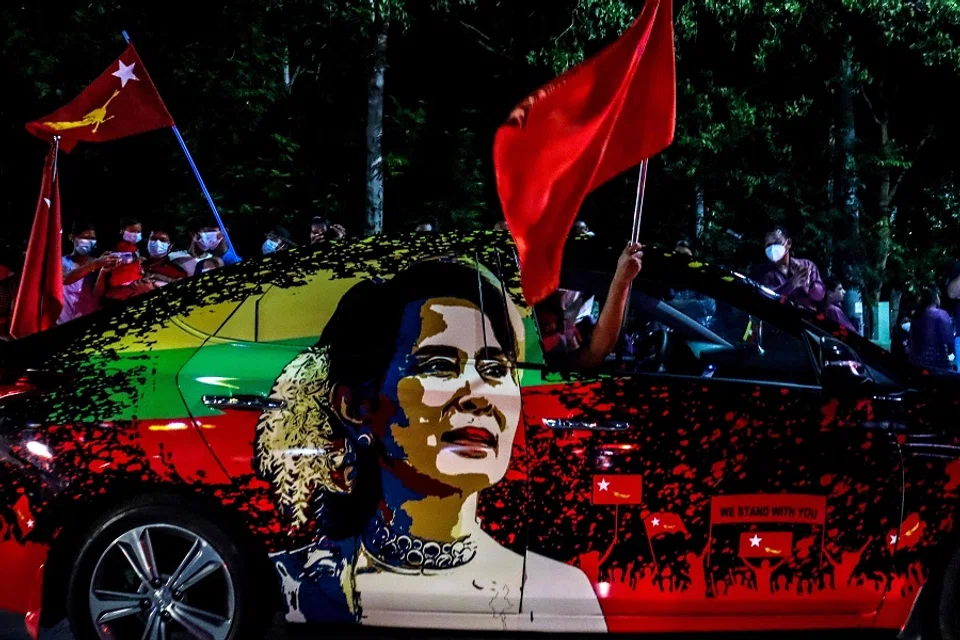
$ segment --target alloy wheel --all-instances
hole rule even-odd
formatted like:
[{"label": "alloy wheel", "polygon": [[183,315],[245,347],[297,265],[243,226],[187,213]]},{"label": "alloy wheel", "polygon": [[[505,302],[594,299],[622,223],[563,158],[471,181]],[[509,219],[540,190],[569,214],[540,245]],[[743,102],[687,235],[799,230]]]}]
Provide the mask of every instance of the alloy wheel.
[{"label": "alloy wheel", "polygon": [[90,616],[101,640],[124,640],[129,637],[151,640],[226,640],[232,628],[235,615],[236,598],[232,575],[219,552],[202,537],[182,527],[166,524],[151,524],[130,529],[109,544],[99,559],[92,575],[89,590]]}]

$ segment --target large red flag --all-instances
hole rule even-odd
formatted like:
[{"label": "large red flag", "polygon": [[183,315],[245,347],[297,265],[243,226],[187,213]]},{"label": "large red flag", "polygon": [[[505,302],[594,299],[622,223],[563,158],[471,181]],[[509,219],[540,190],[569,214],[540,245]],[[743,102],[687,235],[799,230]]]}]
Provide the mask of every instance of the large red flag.
[{"label": "large red flag", "polygon": [[531,95],[514,110],[505,124],[498,130],[494,145],[494,162],[498,190],[507,224],[518,246],[524,293],[531,303],[539,302],[557,288],[565,239],[587,194],[612,178],[666,148],[673,140],[676,116],[676,86],[671,0],[647,0],[639,18],[616,42]]},{"label": "large red flag", "polygon": [[26,125],[28,132],[50,142],[54,135],[61,135],[60,148],[69,153],[80,141],[101,142],[134,135],[160,128],[174,126],[174,122],[142,63],[133,45],[129,44],[121,56],[73,101],[49,115]]},{"label": "large red flag", "polygon": [[28,246],[20,284],[12,316],[10,331],[12,337],[21,338],[54,326],[60,314],[63,303],[63,290],[59,177],[55,175],[56,149],[52,146],[46,159],[40,194]]}]

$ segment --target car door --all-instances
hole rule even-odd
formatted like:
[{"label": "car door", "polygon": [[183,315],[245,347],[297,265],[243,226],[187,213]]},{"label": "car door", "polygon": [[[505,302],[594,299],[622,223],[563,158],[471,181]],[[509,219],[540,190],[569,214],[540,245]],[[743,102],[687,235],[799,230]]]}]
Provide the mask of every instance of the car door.
[{"label": "car door", "polygon": [[[341,621],[383,625],[500,626],[520,609],[525,543],[523,509],[522,439],[515,439],[521,415],[515,343],[524,336],[520,317],[504,287],[476,259],[428,260],[439,250],[424,245],[367,273],[320,270],[285,286],[273,285],[249,305],[250,317],[239,315],[221,327],[182,372],[182,389],[206,438],[232,476],[252,486],[269,485],[273,504],[261,507],[278,515],[264,526],[279,528],[270,562],[283,589],[288,621]],[[453,513],[449,505],[459,498],[459,509]]]},{"label": "car door", "polygon": [[[702,285],[698,291],[668,280],[674,269],[644,260],[655,295],[640,293],[642,310],[660,312],[657,320],[674,341],[673,361],[660,372],[559,375],[546,369],[542,383],[523,390],[531,495],[528,553],[548,556],[580,568],[589,577],[609,630],[663,629],[697,629],[706,626],[770,627],[761,617],[779,615],[778,625],[800,627],[842,620],[852,624],[875,612],[882,599],[889,557],[885,529],[899,517],[898,451],[888,434],[872,431],[870,421],[858,419],[862,398],[825,398],[818,382],[818,373],[800,325],[781,328],[741,306],[750,297],[712,298]],[[524,596],[524,611],[555,615],[571,609],[570,597],[527,586]],[[719,331],[728,322],[727,340],[707,341],[689,333],[691,316],[675,314],[684,299],[708,303],[698,319]],[[764,344],[742,344],[761,337]]]}]

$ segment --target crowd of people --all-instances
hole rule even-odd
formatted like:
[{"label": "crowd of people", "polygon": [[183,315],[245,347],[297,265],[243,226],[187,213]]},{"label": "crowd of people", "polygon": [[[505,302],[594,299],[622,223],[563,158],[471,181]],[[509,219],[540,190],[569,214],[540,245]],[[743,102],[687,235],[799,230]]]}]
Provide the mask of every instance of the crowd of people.
[{"label": "crowd of people", "polygon": [[[952,315],[941,308],[941,294],[936,286],[926,286],[914,300],[908,295],[903,296],[898,320],[891,334],[891,350],[895,355],[918,366],[933,370],[956,371],[956,354],[960,352],[960,262],[957,262],[942,288],[953,309]],[[799,305],[818,312],[850,332],[861,333],[863,329],[849,318],[845,310],[846,288],[843,280],[832,276],[823,278],[818,267],[812,260],[796,257],[793,253],[793,241],[786,227],[776,226],[764,236],[764,260],[759,261],[751,274],[754,280]],[[588,353],[578,348],[584,325],[569,315],[571,310],[576,314],[583,302],[569,297],[570,292],[562,292],[538,311],[538,319],[542,314],[541,330],[549,334],[558,351],[569,350],[571,344],[581,357]],[[694,257],[694,246],[689,240],[682,239],[674,246],[674,252]],[[577,220],[570,234],[588,236],[594,235],[584,221]],[[629,290],[621,286],[617,291],[611,290],[612,299],[618,300],[614,294]],[[502,222],[496,228],[505,228]]]},{"label": "crowd of people", "polygon": [[[98,252],[96,226],[86,222],[75,222],[67,237],[72,249],[63,258],[63,306],[58,325],[179,280],[241,261],[213,220],[193,219],[187,222],[187,247],[174,250],[174,228],[162,222],[144,223],[131,218],[119,222],[116,236],[108,240],[108,251]],[[952,314],[941,308],[941,290],[933,285],[923,289],[915,301],[904,296],[891,337],[891,350],[902,358],[927,369],[956,370],[956,354],[960,352],[960,262],[956,262],[941,288],[952,309]],[[846,290],[843,282],[835,277],[822,278],[816,263],[793,255],[793,241],[787,229],[778,225],[764,236],[765,261],[751,274],[755,280],[799,305],[817,310],[852,333],[861,330],[844,312]],[[550,316],[550,309],[542,309],[547,323],[554,316],[556,340],[566,343],[577,359],[589,364],[606,355],[617,336],[630,283],[640,270],[642,247],[630,244],[621,256],[611,294],[599,316],[603,320],[584,350],[577,349],[576,340],[563,326],[577,320],[565,317],[567,307],[579,309],[583,301],[562,300],[562,309]],[[19,280],[10,268],[0,265],[0,338],[6,338]],[[317,216],[304,231],[305,243],[312,245],[346,237],[345,227]],[[277,225],[266,232],[260,250],[265,255],[299,245],[287,228]],[[433,218],[419,222],[416,232],[427,233],[440,231],[440,224]],[[576,220],[570,233],[574,235],[594,236],[584,220]],[[695,248],[689,240],[677,241],[674,251],[693,257]],[[500,220],[494,227],[503,231],[507,225]]]},{"label": "crowd of people", "polygon": [[[181,279],[240,262],[240,258],[214,222],[198,218],[187,221],[187,245],[181,249],[174,248],[175,228],[163,222],[144,224],[141,220],[130,218],[119,221],[116,235],[106,242],[107,250],[99,251],[96,225],[83,221],[75,221],[66,235],[70,250],[62,257],[63,289],[63,308],[56,324],[62,324],[94,312],[101,308],[151,291]],[[8,267],[0,265],[0,338],[9,339],[9,324],[17,292],[18,278]],[[345,237],[346,229],[321,217],[314,217],[304,235],[310,245]],[[260,252],[267,254],[297,245],[291,233],[283,226],[275,226],[266,233]]]}]

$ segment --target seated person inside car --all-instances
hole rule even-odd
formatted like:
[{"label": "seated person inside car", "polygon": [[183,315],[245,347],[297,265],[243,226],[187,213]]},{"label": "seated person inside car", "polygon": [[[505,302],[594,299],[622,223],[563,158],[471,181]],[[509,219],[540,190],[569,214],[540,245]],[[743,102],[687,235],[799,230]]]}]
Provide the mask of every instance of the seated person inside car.
[{"label": "seated person inside car", "polygon": [[536,306],[536,312],[543,338],[547,358],[551,365],[584,369],[598,368],[613,351],[620,335],[631,285],[642,269],[643,248],[639,243],[628,243],[619,257],[616,270],[611,281],[607,297],[595,325],[590,328],[588,341],[584,339],[586,331],[565,321],[562,294],[558,293]]}]

